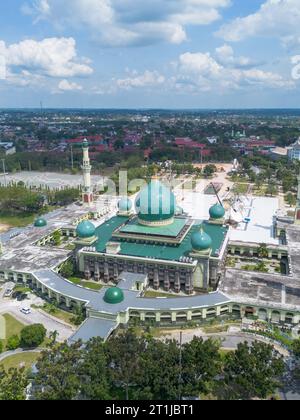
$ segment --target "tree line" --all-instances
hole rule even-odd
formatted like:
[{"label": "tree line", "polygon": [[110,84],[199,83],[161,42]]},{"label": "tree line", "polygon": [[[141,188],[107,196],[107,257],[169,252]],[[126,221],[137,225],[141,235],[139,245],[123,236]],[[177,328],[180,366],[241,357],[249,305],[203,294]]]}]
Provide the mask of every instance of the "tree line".
[{"label": "tree line", "polygon": [[0,214],[8,215],[31,214],[40,212],[45,213],[48,211],[48,206],[64,206],[72,203],[80,197],[80,193],[79,189],[73,188],[65,189],[63,190],[51,191],[47,189],[36,190],[31,188],[27,188],[21,183],[14,185],[10,185],[6,187],[0,185]]},{"label": "tree line", "polygon": [[[84,345],[80,342],[70,345],[66,343],[58,344],[54,335],[48,348],[42,352],[36,366],[37,373],[33,377],[33,399],[42,400],[176,400],[201,396],[224,400],[247,400],[255,398],[265,399],[277,391],[284,368],[283,359],[275,353],[273,347],[263,343],[256,342],[252,344],[244,343],[239,345],[237,350],[223,354],[220,350],[220,342],[210,339],[206,341],[195,336],[192,341],[181,346],[174,340],[158,341],[148,334],[140,337],[130,330],[125,333],[118,334],[105,343],[100,338],[94,338]],[[17,399],[24,397],[24,386],[27,382],[25,372],[13,370],[7,373],[0,370],[0,398]],[[17,390],[15,396],[12,390],[14,382]]]}]

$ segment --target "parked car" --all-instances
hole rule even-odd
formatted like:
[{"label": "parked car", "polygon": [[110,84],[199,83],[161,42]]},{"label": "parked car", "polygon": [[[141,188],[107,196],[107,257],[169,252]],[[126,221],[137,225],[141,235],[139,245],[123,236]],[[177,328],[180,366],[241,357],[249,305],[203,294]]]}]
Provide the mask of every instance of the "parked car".
[{"label": "parked car", "polygon": [[26,315],[32,314],[31,313],[31,309],[29,308],[23,308],[21,309],[21,313],[22,313]]},{"label": "parked car", "polygon": [[11,297],[13,293],[13,290],[15,289],[7,288],[4,294],[4,297]]}]

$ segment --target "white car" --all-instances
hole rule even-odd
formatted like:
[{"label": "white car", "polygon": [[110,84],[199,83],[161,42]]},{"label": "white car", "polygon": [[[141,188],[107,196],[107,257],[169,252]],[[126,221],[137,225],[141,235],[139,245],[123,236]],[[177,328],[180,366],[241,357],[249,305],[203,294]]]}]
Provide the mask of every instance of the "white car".
[{"label": "white car", "polygon": [[4,294],[4,297],[11,297],[13,293],[13,289],[8,288],[8,290],[7,288]]},{"label": "white car", "polygon": [[32,314],[31,313],[31,309],[29,308],[23,308],[21,309],[21,313],[22,313],[26,315]]}]

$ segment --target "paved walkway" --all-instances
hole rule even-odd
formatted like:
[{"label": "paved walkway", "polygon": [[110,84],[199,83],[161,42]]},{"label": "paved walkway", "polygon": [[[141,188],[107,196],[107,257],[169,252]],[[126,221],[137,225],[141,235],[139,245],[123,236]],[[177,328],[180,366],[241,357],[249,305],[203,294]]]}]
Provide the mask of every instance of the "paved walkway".
[{"label": "paved walkway", "polygon": [[28,350],[18,349],[14,351],[3,352],[5,353],[0,354],[0,362],[1,362],[7,358],[13,356],[20,354],[26,353],[37,353],[37,354],[41,352],[41,349]]}]

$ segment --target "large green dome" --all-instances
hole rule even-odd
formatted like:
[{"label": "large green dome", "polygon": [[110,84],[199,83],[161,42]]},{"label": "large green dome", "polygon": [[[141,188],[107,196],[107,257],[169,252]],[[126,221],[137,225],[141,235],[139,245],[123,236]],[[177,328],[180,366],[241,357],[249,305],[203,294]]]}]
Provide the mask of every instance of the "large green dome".
[{"label": "large green dome", "polygon": [[120,211],[124,212],[128,212],[132,209],[133,205],[131,200],[128,198],[122,198],[118,203],[118,207]]},{"label": "large green dome", "polygon": [[124,301],[124,294],[122,290],[120,288],[116,287],[108,288],[104,296],[104,301],[109,304],[118,304]]},{"label": "large green dome", "polygon": [[89,221],[86,220],[86,221],[81,222],[77,227],[76,231],[79,238],[85,239],[93,237],[95,235],[96,229],[94,225],[94,224]]},{"label": "large green dome", "polygon": [[47,221],[43,218],[39,218],[35,220],[34,225],[34,226],[39,228],[46,227],[47,225]]},{"label": "large green dome", "polygon": [[211,219],[222,219],[225,215],[225,211],[224,207],[220,204],[216,204],[210,208],[209,212]]},{"label": "large green dome", "polygon": [[175,196],[172,191],[158,180],[153,179],[140,193],[136,201],[136,205],[139,218],[141,222],[156,223],[172,220],[174,216],[176,209],[176,200]]},{"label": "large green dome", "polygon": [[200,230],[192,235],[191,240],[193,250],[198,251],[204,251],[210,249],[212,246],[212,240],[210,236],[204,231],[203,226],[201,226]]}]

